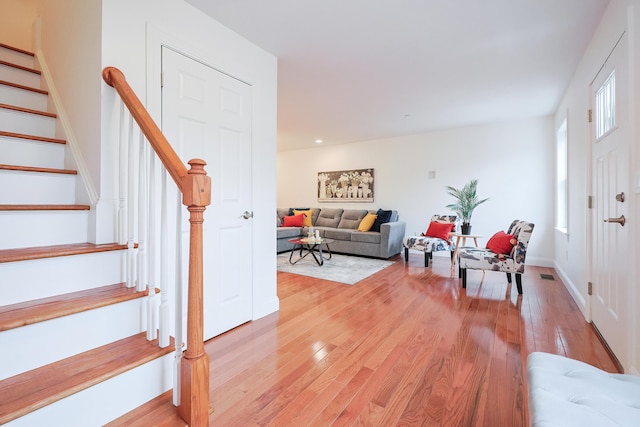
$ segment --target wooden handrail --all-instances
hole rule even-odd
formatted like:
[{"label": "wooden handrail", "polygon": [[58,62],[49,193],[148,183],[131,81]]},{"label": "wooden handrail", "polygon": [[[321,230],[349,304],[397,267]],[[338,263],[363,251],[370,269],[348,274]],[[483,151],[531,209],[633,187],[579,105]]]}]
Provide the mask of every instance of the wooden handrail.
[{"label": "wooden handrail", "polygon": [[192,427],[207,426],[209,413],[209,356],[204,350],[203,334],[203,230],[204,212],[211,200],[211,181],[204,169],[206,162],[200,159],[189,160],[190,169],[188,170],[153,120],[144,106],[128,84],[123,73],[115,67],[106,67],[102,73],[104,81],[116,90],[132,116],[180,190],[182,195],[182,201],[190,213],[190,238],[187,316],[187,348],[180,362],[180,396],[179,415]]},{"label": "wooden handrail", "polygon": [[123,73],[118,69],[114,67],[105,67],[102,72],[102,77],[107,84],[115,89],[137,123],[143,133],[181,191],[184,192],[184,180],[187,176],[187,169],[166,138],[153,120],[148,112],[127,82]]}]

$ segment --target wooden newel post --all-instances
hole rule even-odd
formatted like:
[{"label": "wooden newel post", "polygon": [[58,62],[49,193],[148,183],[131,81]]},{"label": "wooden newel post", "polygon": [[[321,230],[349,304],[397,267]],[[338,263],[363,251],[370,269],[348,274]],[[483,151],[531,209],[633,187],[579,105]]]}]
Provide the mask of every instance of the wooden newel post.
[{"label": "wooden newel post", "polygon": [[187,206],[190,216],[190,243],[187,322],[187,348],[183,355],[180,368],[180,398],[179,415],[192,427],[207,426],[209,411],[209,357],[204,350],[203,333],[203,217],[206,206],[210,204],[211,194],[211,181],[204,170],[205,162],[200,159],[194,159],[188,162],[191,167],[183,181],[183,204]]}]

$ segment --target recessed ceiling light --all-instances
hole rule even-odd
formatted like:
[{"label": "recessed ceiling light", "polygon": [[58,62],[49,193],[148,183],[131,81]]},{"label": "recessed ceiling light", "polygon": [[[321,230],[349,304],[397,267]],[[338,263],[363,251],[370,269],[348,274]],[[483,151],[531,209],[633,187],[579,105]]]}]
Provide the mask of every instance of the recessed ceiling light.
[{"label": "recessed ceiling light", "polygon": [[315,143],[319,144],[323,142],[324,141],[320,139],[316,139],[315,142]]}]

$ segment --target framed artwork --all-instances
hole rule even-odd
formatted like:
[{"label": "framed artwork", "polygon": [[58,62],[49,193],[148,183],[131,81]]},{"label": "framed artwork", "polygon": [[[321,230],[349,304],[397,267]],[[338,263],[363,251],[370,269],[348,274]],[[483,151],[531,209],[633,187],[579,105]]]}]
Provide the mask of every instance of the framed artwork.
[{"label": "framed artwork", "polygon": [[318,202],[374,202],[374,168],[369,169],[323,172],[318,172]]}]

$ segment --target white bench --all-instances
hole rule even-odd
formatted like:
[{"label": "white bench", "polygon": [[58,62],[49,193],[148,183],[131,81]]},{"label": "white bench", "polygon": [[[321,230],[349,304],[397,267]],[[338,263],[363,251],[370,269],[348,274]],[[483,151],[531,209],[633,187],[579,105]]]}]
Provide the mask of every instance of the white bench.
[{"label": "white bench", "polygon": [[530,427],[566,427],[577,426],[581,427],[640,426],[640,376],[621,374],[611,374],[583,362],[548,353],[534,352],[529,355],[527,361],[527,379]]}]

